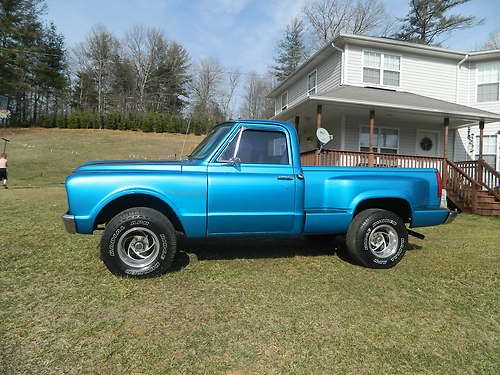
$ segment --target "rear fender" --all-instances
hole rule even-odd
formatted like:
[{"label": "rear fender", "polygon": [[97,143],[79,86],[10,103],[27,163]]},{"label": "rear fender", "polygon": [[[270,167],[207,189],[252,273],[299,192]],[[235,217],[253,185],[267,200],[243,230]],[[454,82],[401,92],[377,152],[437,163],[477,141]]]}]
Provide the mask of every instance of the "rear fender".
[{"label": "rear fender", "polygon": [[350,210],[353,216],[360,204],[368,200],[375,199],[396,199],[403,200],[407,203],[410,208],[410,218],[414,217],[413,216],[414,209],[411,203],[411,199],[407,195],[403,194],[388,194],[387,190],[371,190],[368,192],[364,192],[354,197],[352,201],[350,206]]}]

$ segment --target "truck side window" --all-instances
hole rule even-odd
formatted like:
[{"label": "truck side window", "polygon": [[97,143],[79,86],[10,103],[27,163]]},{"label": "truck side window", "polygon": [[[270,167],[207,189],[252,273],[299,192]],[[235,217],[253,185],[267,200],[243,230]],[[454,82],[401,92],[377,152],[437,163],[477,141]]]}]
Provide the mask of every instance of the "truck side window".
[{"label": "truck side window", "polygon": [[219,162],[229,161],[234,155],[240,159],[242,164],[289,164],[288,149],[286,135],[280,131],[267,131],[246,129],[241,135],[241,139],[238,134],[228,145],[218,159]]}]

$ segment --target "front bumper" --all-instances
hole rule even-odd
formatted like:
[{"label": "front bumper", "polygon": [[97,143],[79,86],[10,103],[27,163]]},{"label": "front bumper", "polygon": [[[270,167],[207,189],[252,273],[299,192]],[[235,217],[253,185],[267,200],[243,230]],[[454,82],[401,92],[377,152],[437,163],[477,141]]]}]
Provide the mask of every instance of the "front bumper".
[{"label": "front bumper", "polygon": [[64,224],[65,228],[68,233],[75,234],[76,232],[76,224],[74,215],[71,215],[66,213],[61,217]]},{"label": "front bumper", "polygon": [[448,224],[452,223],[455,219],[457,217],[458,213],[457,211],[452,211],[450,210],[446,219],[444,223],[442,224]]}]

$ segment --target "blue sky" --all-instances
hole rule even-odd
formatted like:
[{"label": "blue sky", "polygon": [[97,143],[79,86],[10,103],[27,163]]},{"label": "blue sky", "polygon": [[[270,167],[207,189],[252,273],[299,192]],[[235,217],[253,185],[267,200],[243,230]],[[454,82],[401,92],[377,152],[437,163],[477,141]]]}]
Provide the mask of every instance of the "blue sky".
[{"label": "blue sky", "polygon": [[[293,16],[299,13],[306,0],[84,0],[47,0],[48,9],[47,19],[54,21],[59,31],[65,35],[69,47],[84,39],[90,28],[99,23],[104,25],[120,38],[134,23],[159,27],[165,30],[169,38],[177,41],[186,47],[194,60],[210,56],[218,58],[223,64],[231,69],[239,69],[243,72],[253,71],[266,72],[272,63],[276,42],[280,37],[283,29]],[[464,13],[486,18],[484,24],[468,30],[457,31],[443,44],[448,47],[460,50],[470,50],[479,48],[491,31],[500,28],[500,0],[474,0],[459,9]],[[389,12],[396,16],[402,16],[406,13],[408,1],[403,0],[384,0]]]}]

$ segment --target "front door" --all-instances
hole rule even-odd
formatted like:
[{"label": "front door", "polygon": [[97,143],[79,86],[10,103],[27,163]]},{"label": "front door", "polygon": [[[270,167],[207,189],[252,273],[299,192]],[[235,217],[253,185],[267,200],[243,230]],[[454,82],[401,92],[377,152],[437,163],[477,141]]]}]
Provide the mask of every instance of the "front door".
[{"label": "front door", "polygon": [[416,155],[421,156],[425,156],[434,157],[438,156],[438,132],[430,130],[417,130],[416,151]]},{"label": "front door", "polygon": [[221,235],[232,235],[289,233],[294,227],[295,186],[296,180],[290,154],[290,140],[284,129],[278,126],[256,126],[244,125],[223,150],[208,167],[208,205],[207,234],[212,236]]}]

